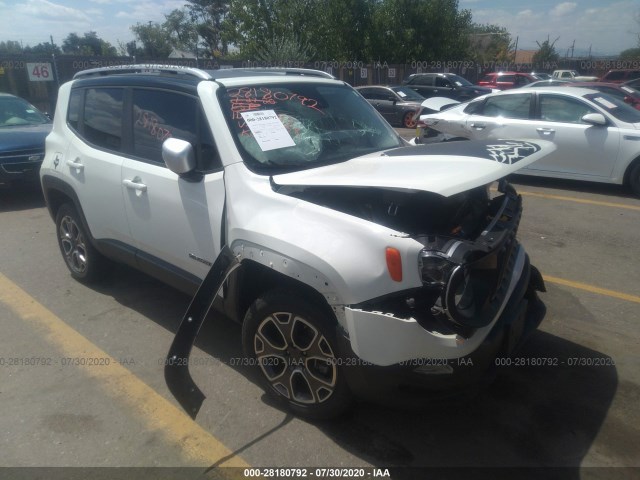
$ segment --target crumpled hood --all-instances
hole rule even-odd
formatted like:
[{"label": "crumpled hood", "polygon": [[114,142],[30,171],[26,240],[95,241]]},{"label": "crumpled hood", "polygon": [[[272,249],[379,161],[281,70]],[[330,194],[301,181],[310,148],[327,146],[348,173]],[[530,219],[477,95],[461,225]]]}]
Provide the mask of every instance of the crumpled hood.
[{"label": "crumpled hood", "polygon": [[51,122],[46,124],[19,126],[10,126],[0,128],[0,152],[10,152],[22,150],[35,149],[40,148],[44,149],[46,136],[50,133],[52,126]]},{"label": "crumpled hood", "polygon": [[447,197],[480,186],[485,185],[508,175],[514,173],[553,152],[556,147],[552,142],[537,140],[457,141],[453,142],[400,148],[356,158],[342,163],[274,176],[272,181],[278,186],[338,186],[371,187],[432,192]]}]

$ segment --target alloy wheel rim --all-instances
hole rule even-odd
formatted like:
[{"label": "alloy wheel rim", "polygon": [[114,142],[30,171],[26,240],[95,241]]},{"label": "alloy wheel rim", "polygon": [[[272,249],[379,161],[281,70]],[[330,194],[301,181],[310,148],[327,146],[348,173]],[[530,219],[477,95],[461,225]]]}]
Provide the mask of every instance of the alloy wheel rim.
[{"label": "alloy wheel rim", "polygon": [[290,312],[277,312],[265,317],[257,328],[254,338],[254,351],[260,367],[271,386],[275,391],[289,400],[304,404],[318,404],[327,401],[335,391],[337,378],[337,361],[330,344],[322,333],[308,321],[300,316]]},{"label": "alloy wheel rim", "polygon": [[60,223],[60,240],[66,262],[73,271],[79,274],[85,273],[87,267],[87,250],[84,236],[75,221],[69,216],[64,216]]},{"label": "alloy wheel rim", "polygon": [[408,114],[405,118],[404,124],[405,128],[414,128],[417,124],[416,114],[410,115]]}]

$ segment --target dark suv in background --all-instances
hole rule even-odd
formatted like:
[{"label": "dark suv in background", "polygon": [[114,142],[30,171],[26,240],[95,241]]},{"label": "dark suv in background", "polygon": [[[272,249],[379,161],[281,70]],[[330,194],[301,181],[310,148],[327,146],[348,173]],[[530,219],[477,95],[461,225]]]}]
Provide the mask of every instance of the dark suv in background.
[{"label": "dark suv in background", "polygon": [[38,172],[45,154],[45,138],[51,130],[52,126],[51,119],[24,99],[5,93],[0,93],[0,186],[9,186],[18,182],[29,181],[34,182],[38,180]]},{"label": "dark suv in background", "polygon": [[451,98],[463,102],[492,92],[491,88],[482,87],[473,84],[461,76],[451,73],[419,73],[410,75],[404,83],[404,84],[426,98],[433,97],[442,97]]}]

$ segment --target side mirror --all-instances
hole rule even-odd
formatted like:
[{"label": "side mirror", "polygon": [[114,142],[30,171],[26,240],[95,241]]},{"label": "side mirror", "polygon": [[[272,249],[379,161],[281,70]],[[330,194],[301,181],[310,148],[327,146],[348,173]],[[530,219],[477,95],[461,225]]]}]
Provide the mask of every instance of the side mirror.
[{"label": "side mirror", "polygon": [[196,165],[193,146],[187,141],[175,138],[169,138],[162,143],[162,156],[165,163],[171,171],[179,175],[184,175],[194,170]]},{"label": "side mirror", "polygon": [[585,115],[580,119],[585,123],[597,126],[604,126],[608,123],[606,119],[603,114],[597,113],[590,113]]}]

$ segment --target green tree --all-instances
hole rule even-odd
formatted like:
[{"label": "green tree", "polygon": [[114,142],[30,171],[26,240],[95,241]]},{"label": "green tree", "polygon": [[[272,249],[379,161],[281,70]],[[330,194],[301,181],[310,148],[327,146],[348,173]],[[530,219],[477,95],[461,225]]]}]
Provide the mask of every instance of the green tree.
[{"label": "green tree", "polygon": [[228,16],[231,0],[188,0],[186,8],[198,34],[202,40],[204,55],[211,57],[222,55],[228,54],[229,36],[231,31],[228,27]]},{"label": "green tree", "polygon": [[183,8],[174,10],[165,16],[165,21],[162,26],[168,32],[171,43],[174,48],[191,53],[195,56],[198,56],[198,41],[199,37],[197,24],[192,20],[188,8]]},{"label": "green tree", "polygon": [[539,48],[537,52],[533,56],[532,60],[535,69],[545,69],[545,64],[550,64],[555,63],[559,60],[559,55],[555,49],[555,44],[559,39],[559,37],[552,42],[550,42],[549,38],[541,43],[536,41]]},{"label": "green tree", "polygon": [[468,34],[470,55],[477,63],[504,62],[513,61],[513,46],[511,36],[505,28],[500,26],[488,24],[473,24],[470,29]]},{"label": "green tree", "polygon": [[321,60],[359,61],[372,59],[370,36],[373,25],[374,1],[368,0],[327,0],[317,3],[315,13],[312,9],[313,21],[309,27],[309,33],[314,35],[309,40],[323,50],[319,52],[325,58]]},{"label": "green tree", "polygon": [[391,61],[400,62],[409,62],[414,60],[439,61],[467,58],[469,44],[467,34],[471,25],[471,11],[458,9],[458,0],[384,0],[373,5],[374,11],[373,26],[370,38],[372,54]]},{"label": "green tree", "polygon": [[307,62],[311,57],[311,47],[307,44],[303,44],[298,40],[292,37],[283,37],[279,39],[273,39],[267,42],[257,51],[256,56],[257,60],[263,61],[276,64],[281,64],[290,61],[296,61]]},{"label": "green tree", "polygon": [[315,2],[307,0],[300,0],[296,2],[291,2],[284,0],[231,0],[226,25],[226,37],[240,49],[242,55],[248,58],[256,58],[267,44],[272,44],[280,39],[285,39],[291,45],[296,41],[304,43],[308,40],[307,32],[303,32],[304,26],[310,23],[304,19],[305,6],[313,8]]},{"label": "green tree", "polygon": [[25,53],[35,54],[42,55],[47,55],[58,54],[62,53],[61,49],[56,44],[52,44],[48,42],[44,42],[36,45],[32,47],[29,46],[24,49]]},{"label": "green tree", "polygon": [[13,41],[9,40],[10,41],[0,41],[0,54],[19,54],[23,52],[23,49],[21,43],[17,41]]},{"label": "green tree", "polygon": [[623,51],[619,54],[619,58],[622,60],[631,60],[640,59],[640,47],[636,48],[633,48],[627,49]]},{"label": "green tree", "polygon": [[[173,50],[173,47],[170,34],[168,30],[158,23],[149,22],[145,24],[138,23],[134,26],[130,27],[136,38],[137,42],[141,43],[142,47],[135,46],[134,52],[136,56],[151,58],[167,58]],[[131,45],[127,43],[127,50],[131,51]]]},{"label": "green tree", "polygon": [[117,56],[117,49],[109,43],[98,37],[95,31],[86,32],[82,38],[76,33],[71,33],[63,40],[62,47],[62,51],[67,54],[77,55],[98,56]]}]

